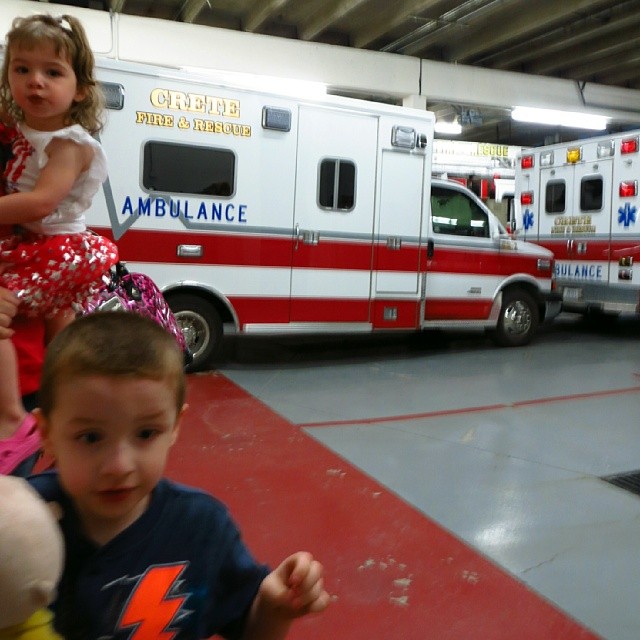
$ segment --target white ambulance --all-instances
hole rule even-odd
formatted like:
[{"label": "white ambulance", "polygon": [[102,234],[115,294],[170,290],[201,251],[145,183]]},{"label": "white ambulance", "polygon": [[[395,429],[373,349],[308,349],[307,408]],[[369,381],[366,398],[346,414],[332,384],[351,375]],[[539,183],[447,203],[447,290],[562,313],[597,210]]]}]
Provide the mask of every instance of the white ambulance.
[{"label": "white ambulance", "polygon": [[[434,117],[430,112],[334,96],[303,98],[260,90],[226,74],[152,66],[109,58],[97,59],[97,74],[107,96],[108,120],[100,138],[109,158],[109,177],[86,216],[90,228],[114,239],[129,270],[147,273],[159,285],[178,318],[194,355],[193,369],[202,368],[221,351],[223,331],[251,334],[342,333],[438,328],[486,328],[501,345],[514,346],[529,342],[543,319],[555,313],[553,253],[532,244],[514,241],[482,202],[459,184],[431,179]],[[178,49],[187,43],[165,40],[163,46]]]},{"label": "white ambulance", "polygon": [[625,313],[637,314],[639,310],[640,279],[640,227],[638,220],[638,179],[640,175],[640,133],[636,131],[547,146],[524,151],[518,160],[516,176],[516,201],[518,208],[519,236],[548,247],[555,255],[558,290],[562,294],[564,310],[595,313],[605,318]]},{"label": "white ambulance", "polygon": [[434,115],[427,112],[331,96],[306,100],[217,83],[211,77],[114,61],[101,61],[98,74],[109,97],[109,119],[101,138],[110,161],[110,174],[102,196],[96,198],[87,218],[95,230],[113,236],[130,269],[146,272],[159,284],[179,319],[195,355],[194,369],[202,366],[220,350],[224,327],[243,333],[361,332],[449,327],[483,327],[494,331],[498,342],[506,346],[527,344],[548,312],[553,286],[553,257],[550,251],[511,239],[494,215],[469,191],[452,182],[431,180]]}]

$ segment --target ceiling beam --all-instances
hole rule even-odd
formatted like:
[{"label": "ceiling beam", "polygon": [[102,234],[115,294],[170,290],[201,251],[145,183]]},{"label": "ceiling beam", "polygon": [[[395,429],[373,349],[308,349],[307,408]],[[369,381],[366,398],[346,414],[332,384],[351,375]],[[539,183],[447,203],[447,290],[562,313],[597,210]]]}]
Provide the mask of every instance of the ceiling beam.
[{"label": "ceiling beam", "polygon": [[522,42],[532,34],[541,31],[570,18],[575,14],[587,11],[596,11],[594,0],[564,0],[560,2],[556,0],[538,0],[534,3],[528,3],[513,15],[509,22],[501,25],[501,29],[496,29],[493,20],[488,20],[482,25],[476,25],[473,36],[466,38],[458,38],[456,42],[446,47],[446,60],[452,62],[467,62],[487,48],[488,40],[496,50],[510,42],[518,41]]},{"label": "ceiling beam", "polygon": [[[583,46],[577,46],[564,51],[561,55],[551,55],[538,58],[531,64],[526,64],[526,72],[538,74],[549,74],[578,65],[597,63],[599,59],[608,58],[611,65],[611,56],[623,54],[630,49],[636,49],[640,43],[640,31],[635,30],[627,36],[622,38],[620,34],[596,40],[589,47]],[[614,59],[613,65],[617,64]]]},{"label": "ceiling beam", "polygon": [[356,34],[353,40],[353,45],[357,48],[364,48],[372,42],[403,23],[414,14],[423,12],[439,4],[439,0],[412,0],[402,6],[397,6],[397,3],[390,3],[386,11],[369,27]]},{"label": "ceiling beam", "polygon": [[329,8],[324,7],[320,14],[303,26],[299,33],[299,37],[303,40],[311,40],[320,33],[337,21],[369,0],[334,0],[333,5]]},{"label": "ceiling beam", "polygon": [[193,23],[204,6],[209,4],[207,0],[185,0],[184,4],[181,10],[182,21],[186,23]]},{"label": "ceiling beam", "polygon": [[262,2],[253,4],[255,8],[250,12],[243,24],[244,30],[251,32],[255,31],[271,17],[271,15],[286,5],[289,0],[262,0]]},{"label": "ceiling beam", "polygon": [[615,69],[632,66],[640,67],[640,52],[635,48],[623,54],[618,53],[614,55],[584,64],[577,65],[565,71],[565,77],[579,80],[595,78],[595,77],[612,78],[615,76]]},{"label": "ceiling beam", "polygon": [[390,45],[385,46],[384,50],[393,51],[407,55],[418,55],[426,49],[435,45],[443,46],[450,41],[465,36],[465,31],[469,25],[482,23],[494,18],[498,12],[504,12],[504,4],[493,0],[466,0],[442,14],[438,18],[427,21],[422,25]]},{"label": "ceiling beam", "polygon": [[611,83],[617,86],[627,83],[628,84],[638,83],[637,82],[640,78],[640,56],[633,60],[629,60],[627,64],[623,63],[614,71],[601,74],[597,77],[604,83]]},{"label": "ceiling beam", "polygon": [[506,48],[499,52],[490,54],[481,58],[476,58],[475,63],[484,63],[493,68],[504,69],[517,69],[523,63],[533,60],[535,65],[542,67],[547,62],[551,65],[559,59],[566,57],[569,51],[584,51],[585,44],[591,47],[600,47],[600,40],[608,35],[620,39],[620,33],[632,28],[636,28],[640,21],[640,14],[637,1],[633,0],[620,5],[621,9],[629,6],[631,10],[621,12],[621,17],[610,20],[603,24],[605,16],[601,14],[592,15],[582,21],[576,21],[570,26],[561,26],[540,36],[530,39],[523,43]]}]

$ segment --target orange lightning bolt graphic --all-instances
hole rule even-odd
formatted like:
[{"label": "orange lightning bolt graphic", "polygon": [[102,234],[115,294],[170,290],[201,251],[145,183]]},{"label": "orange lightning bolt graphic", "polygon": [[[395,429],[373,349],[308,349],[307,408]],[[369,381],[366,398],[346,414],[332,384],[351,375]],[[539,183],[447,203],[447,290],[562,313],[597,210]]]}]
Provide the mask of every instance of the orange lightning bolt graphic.
[{"label": "orange lightning bolt graphic", "polygon": [[170,590],[186,567],[185,563],[175,565],[150,567],[142,576],[133,590],[120,619],[119,628],[124,629],[135,625],[136,628],[129,640],[172,640],[178,632],[166,630],[186,599],[186,596],[168,597]]}]

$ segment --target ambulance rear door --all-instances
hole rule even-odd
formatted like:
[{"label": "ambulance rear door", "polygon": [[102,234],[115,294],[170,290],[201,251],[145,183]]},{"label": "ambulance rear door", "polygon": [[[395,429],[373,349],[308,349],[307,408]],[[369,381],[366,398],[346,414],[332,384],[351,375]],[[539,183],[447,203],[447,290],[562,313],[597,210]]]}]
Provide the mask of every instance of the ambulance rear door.
[{"label": "ambulance rear door", "polygon": [[592,157],[596,145],[577,147],[583,157],[575,163],[566,163],[567,150],[557,149],[553,153],[560,157],[557,165],[541,168],[540,213],[540,226],[539,241],[555,253],[558,284],[562,286],[565,302],[579,301],[583,295],[583,287],[606,283],[608,279],[611,224],[610,209],[613,168],[613,159]]},{"label": "ambulance rear door", "polygon": [[370,328],[371,277],[376,176],[377,117],[366,113],[302,104],[299,110],[299,121],[294,222],[294,241],[292,267],[290,321],[294,323],[309,323],[319,330],[325,325],[346,324],[357,330],[359,324],[363,330]]}]

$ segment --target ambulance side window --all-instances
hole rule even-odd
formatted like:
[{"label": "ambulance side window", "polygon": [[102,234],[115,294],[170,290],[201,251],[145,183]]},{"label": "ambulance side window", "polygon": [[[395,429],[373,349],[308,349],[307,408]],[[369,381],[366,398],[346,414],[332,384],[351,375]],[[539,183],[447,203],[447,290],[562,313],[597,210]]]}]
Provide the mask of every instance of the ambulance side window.
[{"label": "ambulance side window", "polygon": [[319,166],[318,193],[318,203],[321,208],[336,211],[348,211],[353,210],[355,203],[356,171],[354,162],[342,159],[331,158],[322,160]]},{"label": "ambulance side window", "polygon": [[545,212],[551,214],[564,213],[566,206],[566,185],[564,180],[556,180],[547,182],[545,198]]},{"label": "ambulance side window", "polygon": [[434,186],[431,192],[431,206],[433,231],[437,233],[461,236],[483,237],[488,238],[490,234],[488,216],[476,203],[464,194],[457,191]]},{"label": "ambulance side window", "polygon": [[594,177],[585,177],[581,180],[580,195],[580,209],[584,212],[594,212],[601,211],[603,207],[603,179],[599,176]]},{"label": "ambulance side window", "polygon": [[228,197],[235,192],[235,173],[236,159],[234,153],[226,149],[153,141],[148,141],[144,147],[143,170],[143,187],[150,191]]}]

